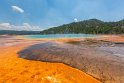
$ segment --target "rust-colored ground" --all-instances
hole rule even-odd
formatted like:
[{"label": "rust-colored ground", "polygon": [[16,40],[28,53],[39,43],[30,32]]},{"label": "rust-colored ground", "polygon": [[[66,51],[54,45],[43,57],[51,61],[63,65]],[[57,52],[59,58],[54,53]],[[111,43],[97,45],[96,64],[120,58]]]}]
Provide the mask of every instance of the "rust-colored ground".
[{"label": "rust-colored ground", "polygon": [[[12,39],[10,43],[8,39],[7,42],[9,42],[6,46],[1,46],[0,49],[0,83],[100,83],[99,81],[90,76],[85,73],[78,70],[65,65],[60,63],[49,63],[37,61],[31,61],[19,58],[18,57],[17,52],[22,49],[32,44],[33,44],[34,40],[29,40],[23,39],[21,40],[20,40],[13,41]],[[124,36],[103,36],[105,37],[97,38],[101,40],[102,40],[118,42],[124,42]],[[80,41],[80,39],[57,39],[59,40],[54,40],[57,41],[61,42],[76,41]],[[19,44],[17,44],[11,45],[11,42],[14,42]],[[3,41],[2,43],[5,42],[4,39],[0,39],[0,41]],[[16,39],[21,39],[17,37]],[[19,43],[18,42],[17,41],[19,41]],[[38,41],[39,43],[39,40]]]},{"label": "rust-colored ground", "polygon": [[115,42],[124,42],[124,36],[120,36],[110,35],[108,36],[104,36],[98,39],[103,40]]},{"label": "rust-colored ground", "polygon": [[21,43],[21,44],[6,46],[0,47],[0,83],[100,83],[99,81],[88,75],[83,72],[60,63],[50,63],[35,61],[31,61],[23,59],[16,57],[18,56],[17,53],[18,51],[30,45],[31,44],[25,44]]}]

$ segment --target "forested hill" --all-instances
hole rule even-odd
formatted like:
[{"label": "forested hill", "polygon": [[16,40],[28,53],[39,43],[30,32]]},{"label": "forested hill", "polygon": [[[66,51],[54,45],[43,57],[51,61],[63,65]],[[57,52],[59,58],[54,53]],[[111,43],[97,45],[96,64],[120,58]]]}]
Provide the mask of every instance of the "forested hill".
[{"label": "forested hill", "polygon": [[29,35],[40,34],[40,31],[21,31],[9,30],[0,30],[0,35],[8,34],[9,35]]},{"label": "forested hill", "polygon": [[115,22],[104,22],[100,20],[96,19],[91,19],[89,20],[82,21],[78,22],[74,22],[69,24],[66,24],[61,26],[55,27],[42,31],[41,30],[41,34],[63,34],[74,33],[78,33],[93,34],[123,34],[124,32],[124,20],[119,21]]}]

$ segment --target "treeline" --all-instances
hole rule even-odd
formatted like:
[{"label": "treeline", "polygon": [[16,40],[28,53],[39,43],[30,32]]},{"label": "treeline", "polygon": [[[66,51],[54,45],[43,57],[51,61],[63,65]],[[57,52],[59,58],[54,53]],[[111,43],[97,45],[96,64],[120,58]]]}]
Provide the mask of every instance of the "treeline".
[{"label": "treeline", "polygon": [[68,34],[73,33],[77,34],[81,33],[90,34],[123,34],[124,32],[124,20],[119,21],[115,22],[104,22],[100,20],[95,19],[92,19],[83,21],[78,22],[74,22],[69,24],[66,24],[61,26],[55,27],[42,31],[41,30],[41,34]]},{"label": "treeline", "polygon": [[8,30],[0,30],[0,35],[5,35],[3,34],[12,35],[29,35],[40,34],[40,31],[20,31]]}]

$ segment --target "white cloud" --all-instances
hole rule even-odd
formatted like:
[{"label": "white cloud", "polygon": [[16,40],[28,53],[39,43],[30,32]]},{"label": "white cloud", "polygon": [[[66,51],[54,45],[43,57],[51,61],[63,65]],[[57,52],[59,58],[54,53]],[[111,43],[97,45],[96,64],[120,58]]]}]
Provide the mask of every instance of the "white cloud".
[{"label": "white cloud", "polygon": [[78,22],[78,19],[76,18],[73,20],[76,22]]},{"label": "white cloud", "polygon": [[30,31],[41,31],[42,29],[38,26],[33,26],[28,23],[24,23],[21,25],[13,25],[9,23],[0,23],[0,30],[15,30],[19,31],[23,30]]},{"label": "white cloud", "polygon": [[17,6],[11,6],[13,10],[13,11],[21,13],[24,13],[24,10],[21,8]]},{"label": "white cloud", "polygon": [[10,24],[8,23],[2,23],[1,22],[0,27],[9,28],[10,28]]}]

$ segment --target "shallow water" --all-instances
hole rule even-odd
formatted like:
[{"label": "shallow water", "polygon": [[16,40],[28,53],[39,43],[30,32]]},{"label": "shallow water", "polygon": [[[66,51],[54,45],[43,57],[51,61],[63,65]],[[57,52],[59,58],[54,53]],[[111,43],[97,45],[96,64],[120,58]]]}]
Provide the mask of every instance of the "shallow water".
[{"label": "shallow water", "polygon": [[34,39],[39,38],[84,38],[97,37],[96,35],[88,34],[49,34],[47,35],[27,35],[24,37],[29,38],[36,38]]}]

